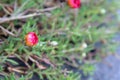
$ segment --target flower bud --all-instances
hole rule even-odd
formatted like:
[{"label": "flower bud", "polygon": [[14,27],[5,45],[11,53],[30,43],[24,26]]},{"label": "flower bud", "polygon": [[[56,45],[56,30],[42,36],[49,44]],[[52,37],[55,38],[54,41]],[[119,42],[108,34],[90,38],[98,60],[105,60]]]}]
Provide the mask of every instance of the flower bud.
[{"label": "flower bud", "polygon": [[38,42],[38,37],[35,32],[29,32],[25,37],[25,42],[27,46],[33,46],[37,44]]}]

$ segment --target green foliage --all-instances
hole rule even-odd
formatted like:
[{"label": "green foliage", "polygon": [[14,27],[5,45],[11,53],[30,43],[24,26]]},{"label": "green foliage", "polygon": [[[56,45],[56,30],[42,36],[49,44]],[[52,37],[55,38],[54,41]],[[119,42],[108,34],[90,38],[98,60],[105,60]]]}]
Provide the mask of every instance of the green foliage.
[{"label": "green foliage", "polygon": [[[92,2],[94,2],[93,0],[89,5],[85,4],[84,3],[80,9],[79,9],[77,17],[74,16],[72,12],[74,12],[74,9],[71,13],[70,9],[71,10],[67,5],[67,4],[63,7],[62,8],[58,8],[43,15],[37,17],[26,19],[25,23],[22,24],[21,28],[21,32],[18,37],[8,36],[8,37],[0,47],[0,59],[1,63],[5,63],[7,61],[17,66],[17,62],[6,58],[10,55],[14,55],[19,58],[24,57],[25,60],[28,60],[28,57],[34,54],[38,56],[39,58],[43,58],[44,53],[50,61],[58,67],[50,67],[45,70],[41,70],[37,68],[36,68],[35,64],[32,64],[30,68],[28,70],[26,75],[21,76],[18,80],[26,80],[30,79],[33,75],[34,71],[35,72],[39,75],[41,79],[44,79],[44,75],[45,76],[50,80],[80,80],[81,74],[73,72],[72,70],[68,71],[68,73],[64,74],[62,72],[61,68],[64,64],[65,62],[62,58],[66,58],[71,61],[72,61],[71,55],[74,55],[77,60],[78,58],[81,62],[84,58],[83,53],[85,53],[85,55],[89,54],[90,50],[95,49],[94,44],[99,41],[104,40],[109,41],[117,30],[116,28],[110,27],[105,27],[101,26],[101,28],[98,28],[99,25],[104,22],[104,17],[105,19],[106,14],[101,13],[101,9],[104,9],[109,12],[113,12],[115,10],[112,8],[108,9],[108,4],[106,1],[105,0],[103,5],[99,4],[98,4],[94,6]],[[43,9],[43,0],[18,0],[20,5],[15,11],[14,9],[13,15],[17,16],[19,14],[30,8],[37,9]],[[39,40],[39,42],[36,46],[30,47],[26,46],[24,41],[25,35],[29,32],[36,32],[38,36]],[[84,65],[77,65],[78,70],[82,69],[84,74],[89,75],[87,74],[92,74],[92,71],[94,71],[94,66],[87,63],[84,63]],[[14,73],[10,73],[5,79],[6,80],[16,80],[16,76]],[[111,44],[108,42],[104,45],[106,46],[101,48],[102,53],[106,52],[106,48],[112,50],[109,45]],[[58,44],[54,46],[54,45],[50,43],[54,41],[58,43]],[[11,4],[15,2],[12,0],[8,2],[7,3]],[[13,21],[14,24],[19,24],[19,21]],[[88,46],[86,47],[82,46],[83,42],[84,43]],[[77,67],[72,62],[71,65]],[[0,68],[1,73],[3,69],[2,67],[1,67]],[[49,18],[46,14],[50,14]],[[37,24],[40,23],[41,27]],[[5,0],[6,3],[7,0]],[[113,5],[111,4],[109,4],[109,5]]]}]

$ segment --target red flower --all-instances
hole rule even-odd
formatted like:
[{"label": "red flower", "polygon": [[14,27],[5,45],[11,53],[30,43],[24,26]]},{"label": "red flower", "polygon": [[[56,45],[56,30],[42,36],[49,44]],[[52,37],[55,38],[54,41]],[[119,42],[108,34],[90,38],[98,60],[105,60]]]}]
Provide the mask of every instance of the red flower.
[{"label": "red flower", "polygon": [[81,5],[81,1],[79,0],[69,0],[67,1],[69,6],[72,8],[79,8]]},{"label": "red flower", "polygon": [[33,46],[37,44],[38,42],[38,38],[35,32],[29,32],[25,37],[25,42],[27,46]]}]

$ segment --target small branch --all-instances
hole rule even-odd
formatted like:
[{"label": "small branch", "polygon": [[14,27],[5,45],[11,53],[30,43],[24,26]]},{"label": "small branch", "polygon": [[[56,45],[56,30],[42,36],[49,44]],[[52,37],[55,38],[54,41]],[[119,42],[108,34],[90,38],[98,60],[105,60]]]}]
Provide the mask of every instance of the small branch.
[{"label": "small branch", "polygon": [[47,57],[45,57],[41,59],[38,57],[38,56],[34,55],[32,57],[39,60],[40,61],[44,62],[50,65],[55,68],[57,66],[51,62]]},{"label": "small branch", "polygon": [[31,14],[22,16],[15,16],[8,18],[0,18],[0,23],[3,23],[9,21],[22,19],[33,17],[41,15],[43,13],[35,13]]},{"label": "small branch", "polygon": [[42,70],[45,69],[47,68],[45,67],[44,66],[39,64],[39,62],[34,59],[30,56],[29,59],[34,63],[35,63],[38,68]]},{"label": "small branch", "polygon": [[39,10],[34,13],[33,13],[26,15],[19,15],[18,13],[18,16],[14,16],[7,18],[9,17],[3,18],[5,17],[1,18],[0,19],[0,24],[5,22],[10,21],[17,20],[24,19],[32,17],[39,16],[43,14],[43,12],[50,11],[51,11],[59,7],[60,6],[56,6],[56,7],[49,8],[41,10]]},{"label": "small branch", "polygon": [[61,51],[64,53],[67,53],[77,51],[81,51],[81,49],[79,48],[72,48],[70,49]]},{"label": "small branch", "polygon": [[0,25],[0,29],[1,29],[5,32],[12,36],[16,36],[16,35],[6,29],[1,26]]},{"label": "small branch", "polygon": [[26,72],[18,69],[16,68],[8,67],[8,70],[11,72],[17,72],[22,74],[26,74]]}]

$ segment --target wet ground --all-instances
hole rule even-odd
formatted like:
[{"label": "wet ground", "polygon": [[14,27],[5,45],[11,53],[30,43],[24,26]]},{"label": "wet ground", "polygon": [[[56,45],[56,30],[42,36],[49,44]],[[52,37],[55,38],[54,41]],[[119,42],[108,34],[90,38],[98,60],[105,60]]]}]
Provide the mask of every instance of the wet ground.
[{"label": "wet ground", "polygon": [[[106,57],[100,62],[95,64],[95,70],[94,74],[91,78],[91,80],[119,80],[120,78],[120,46],[116,49],[116,53],[115,51],[114,55],[109,55]],[[116,38],[118,42],[118,39],[120,43],[120,35],[118,36],[117,34]]]},{"label": "wet ground", "polygon": [[120,59],[115,57],[116,56],[111,55],[109,56],[107,56],[104,60],[99,63],[98,63],[94,66],[96,66],[96,69],[93,77],[92,80],[119,80],[120,78]]},{"label": "wet ground", "polygon": [[[107,56],[102,60],[99,62],[95,64],[95,70],[94,75],[90,77],[91,78],[87,80],[119,80],[120,78],[120,32],[117,32],[114,36],[112,40],[113,42],[118,44],[118,46],[115,51],[113,56],[112,54]],[[118,22],[120,21],[120,10],[117,11],[117,16]],[[114,28],[115,27],[119,27],[119,22],[118,24],[116,21]]]}]

